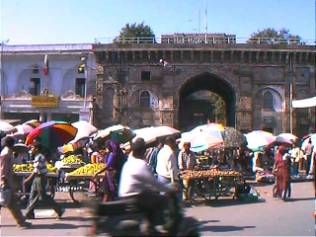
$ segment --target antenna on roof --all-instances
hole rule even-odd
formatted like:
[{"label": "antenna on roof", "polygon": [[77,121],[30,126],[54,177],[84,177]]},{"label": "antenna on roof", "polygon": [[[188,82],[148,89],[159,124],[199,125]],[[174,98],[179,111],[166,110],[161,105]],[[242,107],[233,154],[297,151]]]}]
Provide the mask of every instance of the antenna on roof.
[{"label": "antenna on roof", "polygon": [[204,3],[205,7],[205,43],[207,43],[207,34],[208,30],[207,15],[207,1],[205,0],[205,5]]}]

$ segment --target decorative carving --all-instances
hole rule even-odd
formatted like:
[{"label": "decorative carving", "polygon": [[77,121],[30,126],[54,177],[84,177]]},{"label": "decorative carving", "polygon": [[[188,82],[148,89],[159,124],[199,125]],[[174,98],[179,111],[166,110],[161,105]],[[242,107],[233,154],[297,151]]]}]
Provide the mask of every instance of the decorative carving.
[{"label": "decorative carving", "polygon": [[74,91],[70,90],[68,90],[63,96],[62,94],[62,99],[79,99],[82,98],[78,95],[76,95]]},{"label": "decorative carving", "polygon": [[243,109],[244,110],[251,110],[252,105],[252,101],[250,97],[242,96],[241,98],[240,96],[239,108]]},{"label": "decorative carving", "polygon": [[25,90],[21,90],[17,95],[16,97],[25,98],[30,98],[33,96]]}]

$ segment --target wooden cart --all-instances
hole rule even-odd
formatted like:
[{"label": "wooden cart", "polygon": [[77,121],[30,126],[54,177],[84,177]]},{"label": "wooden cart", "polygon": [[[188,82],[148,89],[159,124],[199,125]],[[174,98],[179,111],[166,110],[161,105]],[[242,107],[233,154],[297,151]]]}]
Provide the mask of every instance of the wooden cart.
[{"label": "wooden cart", "polygon": [[181,178],[189,181],[189,185],[188,192],[191,203],[196,203],[202,201],[207,201],[212,199],[213,196],[216,200],[222,196],[230,196],[232,195],[235,199],[236,188],[236,184],[244,182],[242,175],[238,172],[229,170],[225,171],[221,171],[216,169],[210,169],[208,170],[199,170],[187,171],[181,174]]}]

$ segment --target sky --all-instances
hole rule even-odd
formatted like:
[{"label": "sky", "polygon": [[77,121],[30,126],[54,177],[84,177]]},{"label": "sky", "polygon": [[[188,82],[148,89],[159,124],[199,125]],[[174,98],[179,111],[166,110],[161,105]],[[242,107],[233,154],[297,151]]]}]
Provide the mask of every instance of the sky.
[{"label": "sky", "polygon": [[143,23],[150,27],[158,38],[161,34],[205,32],[207,27],[209,33],[220,33],[235,34],[239,43],[249,38],[251,34],[269,27],[277,29],[286,28],[292,34],[301,36],[305,42],[312,44],[316,39],[315,26],[315,8],[316,0],[193,0],[72,0],[0,0],[0,41],[4,41],[10,44],[43,44],[66,43],[92,43],[96,41],[104,43],[109,43],[127,23]]}]

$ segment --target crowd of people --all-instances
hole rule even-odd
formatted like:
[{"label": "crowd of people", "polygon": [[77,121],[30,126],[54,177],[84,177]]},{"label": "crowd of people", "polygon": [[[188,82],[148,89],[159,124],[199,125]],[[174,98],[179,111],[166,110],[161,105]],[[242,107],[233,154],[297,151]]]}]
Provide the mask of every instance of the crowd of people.
[{"label": "crowd of people", "polygon": [[[164,206],[167,202],[158,192],[176,192],[180,200],[189,200],[188,189],[191,181],[181,179],[181,173],[190,170],[201,168],[200,156],[207,157],[207,164],[209,168],[215,167],[222,170],[238,170],[245,176],[255,175],[258,182],[260,176],[269,175],[274,176],[276,181],[273,191],[274,197],[286,198],[291,196],[291,176],[296,176],[304,173],[305,177],[314,175],[315,169],[315,158],[316,150],[310,140],[303,151],[296,142],[291,146],[271,146],[262,151],[253,152],[245,148],[208,150],[202,153],[195,153],[190,150],[190,142],[182,141],[179,145],[173,136],[169,136],[162,140],[158,140],[149,147],[141,137],[130,143],[129,148],[123,148],[119,141],[114,139],[103,140],[83,147],[74,152],[88,162],[95,163],[105,163],[105,167],[94,175],[95,182],[99,182],[99,192],[102,202],[125,198],[133,198],[140,207],[146,211],[149,223],[153,223],[153,213],[157,212],[157,207]],[[19,226],[24,227],[31,226],[26,220],[35,218],[34,209],[42,202],[54,209],[58,218],[61,218],[64,211],[46,192],[47,175],[46,160],[53,163],[61,156],[55,151],[48,153],[40,143],[35,141],[30,148],[30,152],[18,153],[13,150],[15,140],[7,135],[2,149],[0,159],[0,188],[8,187],[15,191],[12,167],[13,163],[33,162],[34,168],[32,174],[23,181],[24,186],[31,182],[28,203],[24,216],[18,206],[17,196],[12,195],[11,201],[8,207]],[[94,181],[89,187],[90,191],[95,191]],[[149,224],[149,231],[154,231],[153,225]],[[105,176],[99,175],[105,171]]]}]

